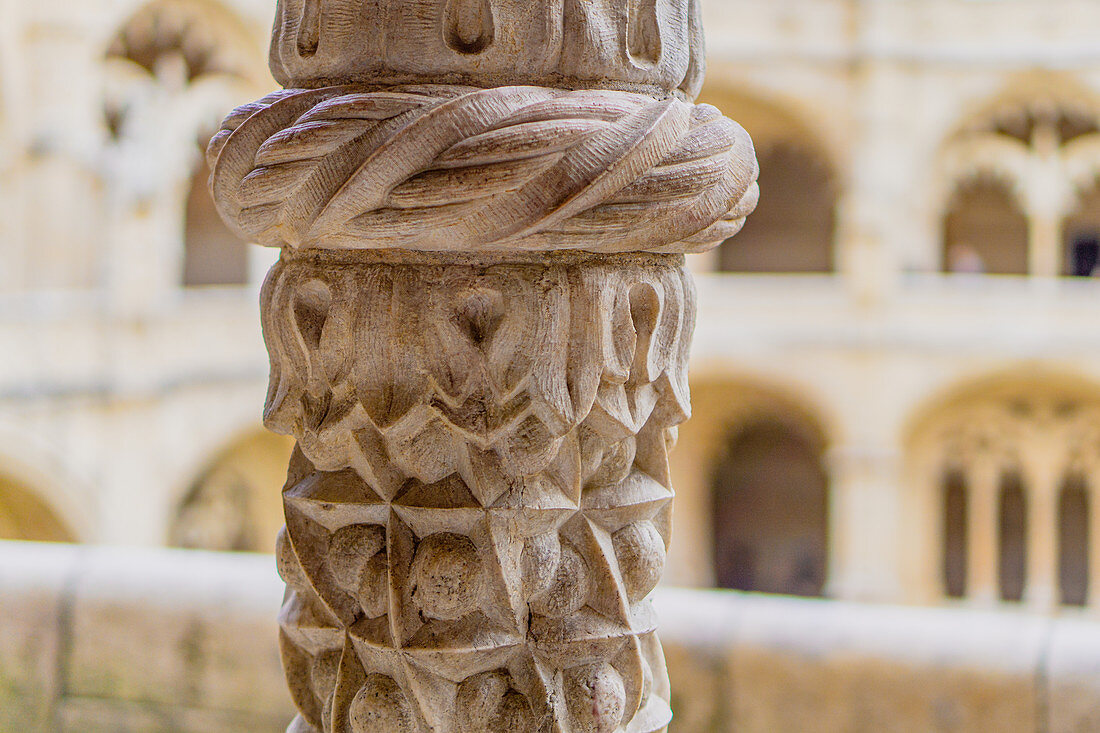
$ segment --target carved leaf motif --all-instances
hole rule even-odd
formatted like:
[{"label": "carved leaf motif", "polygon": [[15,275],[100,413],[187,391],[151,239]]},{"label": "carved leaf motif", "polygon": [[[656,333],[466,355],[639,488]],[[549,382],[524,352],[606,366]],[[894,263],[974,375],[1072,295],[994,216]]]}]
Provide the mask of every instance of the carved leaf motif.
[{"label": "carved leaf motif", "polygon": [[706,68],[705,55],[705,34],[703,29],[701,0],[689,0],[688,13],[688,67],[684,77],[678,88],[690,99],[694,100],[701,91]]},{"label": "carved leaf motif", "polygon": [[629,13],[627,35],[629,52],[633,61],[644,67],[654,67],[661,59],[662,44],[658,13],[659,0],[628,0]]},{"label": "carved leaf motif", "polygon": [[676,425],[689,415],[686,375],[687,345],[694,321],[693,290],[678,268],[663,266],[630,267],[501,265],[488,268],[379,265],[359,270],[321,267],[307,260],[278,264],[264,292],[265,334],[272,361],[272,384],[266,416],[272,429],[297,435],[310,459],[331,467],[355,444],[353,433],[366,430],[408,474],[430,484],[463,466],[465,450],[497,452],[520,476],[546,469],[554,460],[562,438],[587,418],[618,440],[637,432],[654,416],[665,425]]},{"label": "carved leaf motif", "polygon": [[303,0],[303,6],[298,25],[297,46],[298,53],[302,58],[307,58],[316,54],[319,45],[321,25],[321,10],[322,0]]},{"label": "carved leaf motif", "polygon": [[491,0],[449,0],[446,7],[444,34],[448,46],[459,53],[466,54],[478,54],[493,43],[495,32],[495,19]]}]

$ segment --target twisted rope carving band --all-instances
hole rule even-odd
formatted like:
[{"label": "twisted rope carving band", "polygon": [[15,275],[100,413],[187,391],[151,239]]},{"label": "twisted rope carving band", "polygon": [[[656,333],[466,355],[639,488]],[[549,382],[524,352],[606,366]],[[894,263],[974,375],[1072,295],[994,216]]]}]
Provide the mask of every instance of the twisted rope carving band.
[{"label": "twisted rope carving band", "polygon": [[536,87],[479,88],[443,85],[410,85],[372,92],[353,87],[281,91],[233,112],[209,145],[213,187],[224,216],[245,237],[264,245],[324,249],[396,249],[465,252],[579,250],[608,253],[627,252],[693,253],[709,249],[736,233],[757,202],[757,167],[749,134],[713,107],[616,91],[567,91]]}]

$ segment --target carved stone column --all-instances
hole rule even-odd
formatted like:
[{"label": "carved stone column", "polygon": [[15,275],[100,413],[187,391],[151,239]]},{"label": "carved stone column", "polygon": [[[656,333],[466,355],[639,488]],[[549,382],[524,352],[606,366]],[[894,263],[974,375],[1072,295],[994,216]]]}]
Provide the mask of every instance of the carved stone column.
[{"label": "carved stone column", "polygon": [[689,0],[374,0],[284,0],[278,4],[272,70],[287,88],[232,113],[210,146],[213,193],[226,219],[250,240],[283,249],[262,293],[264,329],[273,367],[265,423],[299,441],[284,492],[287,527],[278,547],[279,568],[289,587],[280,622],[289,683],[301,713],[290,730],[362,733],[541,731],[597,733],[664,731],[670,719],[668,682],[648,596],[663,572],[672,497],[666,455],[690,409],[686,372],[695,298],[682,254],[707,250],[736,232],[756,201],[756,164],[749,136],[712,107],[691,104],[703,71],[698,7]]}]

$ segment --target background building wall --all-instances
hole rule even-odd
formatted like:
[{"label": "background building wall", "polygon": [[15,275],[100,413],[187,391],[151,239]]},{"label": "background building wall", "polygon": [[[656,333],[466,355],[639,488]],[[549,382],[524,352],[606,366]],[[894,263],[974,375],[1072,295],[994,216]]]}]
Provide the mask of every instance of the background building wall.
[{"label": "background building wall", "polygon": [[[953,417],[965,432],[967,396],[1008,407],[1040,386],[1072,382],[1074,400],[1087,405],[1100,388],[1100,331],[1093,326],[1100,280],[1062,277],[1063,221],[1087,233],[1100,216],[1094,190],[1100,166],[1100,48],[1094,41],[1100,9],[1092,0],[705,0],[711,68],[703,97],[748,127],[767,166],[761,179],[766,212],[720,252],[692,259],[699,276],[700,322],[694,356],[695,419],[683,428],[673,467],[680,498],[667,582],[703,586],[716,582],[716,478],[737,435],[763,420],[814,446],[802,477],[824,475],[824,516],[776,532],[825,536],[823,594],[833,598],[916,603],[999,603],[986,592],[945,599],[945,511],[939,497],[945,440],[919,429]],[[133,545],[196,544],[219,549],[269,550],[279,511],[277,479],[287,443],[257,437],[267,372],[255,302],[271,252],[232,249],[203,209],[201,145],[227,109],[274,89],[264,63],[273,4],[267,0],[109,0],[0,2],[0,236],[5,254],[0,289],[0,437],[0,529],[10,536]],[[1032,500],[1037,515],[1027,542],[1032,576],[1057,561],[1058,510]],[[993,199],[1016,207],[1016,228],[991,233],[964,256],[947,256],[945,235],[962,240],[979,237]],[[998,551],[967,544],[969,576],[995,576]],[[988,272],[1013,240],[1028,274],[996,276]],[[1076,137],[1051,144],[1031,128],[1071,118]],[[1100,529],[1092,529],[1089,558],[1100,552]],[[994,396],[984,391],[991,380],[1008,385]],[[949,212],[978,223],[948,225]],[[994,192],[973,205],[973,188]]]},{"label": "background building wall", "polygon": [[[1048,617],[959,608],[914,608],[662,588],[654,593],[672,683],[673,733],[850,733],[854,731],[1005,733],[1070,733],[1095,730],[1100,721],[1100,635],[1096,624],[1071,615]],[[266,557],[233,554],[0,543],[0,730],[96,733],[142,731],[253,733],[283,731],[294,712],[279,664],[276,621],[271,612],[284,589]]]}]

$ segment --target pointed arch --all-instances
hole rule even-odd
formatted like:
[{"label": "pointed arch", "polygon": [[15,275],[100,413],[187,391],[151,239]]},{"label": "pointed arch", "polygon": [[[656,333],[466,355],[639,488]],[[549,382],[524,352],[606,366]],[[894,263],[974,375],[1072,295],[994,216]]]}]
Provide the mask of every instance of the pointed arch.
[{"label": "pointed arch", "polygon": [[163,220],[179,219],[178,235],[166,230],[167,245],[178,243],[178,283],[184,286],[244,285],[249,282],[249,249],[226,227],[215,210],[206,186],[210,174],[202,152],[226,110],[267,90],[272,82],[258,43],[242,19],[224,5],[208,0],[154,0],[140,6],[123,19],[105,46],[107,89],[104,111],[105,128],[114,142],[112,154],[118,157],[119,181],[115,191],[120,197],[130,190],[130,176],[134,176],[132,199],[141,207],[154,206],[164,212]]},{"label": "pointed arch", "polygon": [[62,517],[61,513],[46,500],[43,494],[34,487],[24,483],[13,476],[4,474],[0,468],[0,540],[12,540],[73,543],[78,539],[75,532]]}]

